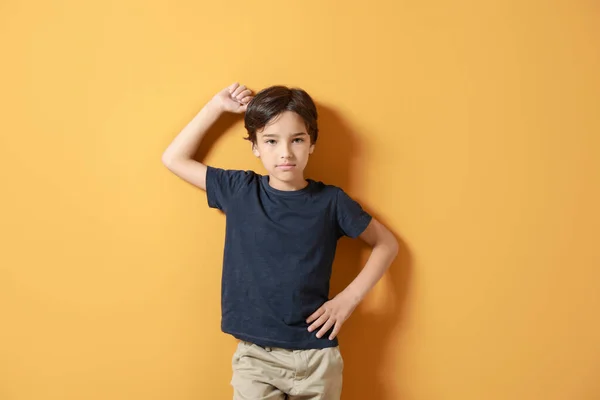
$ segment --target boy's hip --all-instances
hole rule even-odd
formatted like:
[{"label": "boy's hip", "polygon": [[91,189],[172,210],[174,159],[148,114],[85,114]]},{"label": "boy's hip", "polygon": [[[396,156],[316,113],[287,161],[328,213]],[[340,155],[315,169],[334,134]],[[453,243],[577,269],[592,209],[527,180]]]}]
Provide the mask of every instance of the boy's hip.
[{"label": "boy's hip", "polygon": [[233,375],[231,383],[239,397],[243,398],[242,394],[247,394],[248,398],[252,398],[253,393],[264,395],[266,390],[274,390],[290,396],[302,395],[304,399],[313,396],[320,399],[335,400],[339,399],[341,392],[344,363],[339,346],[316,349],[294,350],[276,347],[260,346],[246,341],[240,340],[232,359]]}]

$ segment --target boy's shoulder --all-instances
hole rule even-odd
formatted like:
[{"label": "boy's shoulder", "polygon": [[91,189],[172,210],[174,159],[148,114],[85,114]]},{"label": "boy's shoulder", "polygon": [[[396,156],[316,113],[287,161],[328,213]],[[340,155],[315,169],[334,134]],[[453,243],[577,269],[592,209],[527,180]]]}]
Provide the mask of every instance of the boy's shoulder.
[{"label": "boy's shoulder", "polygon": [[[210,172],[226,175],[231,178],[236,178],[244,180],[246,182],[259,182],[268,179],[268,175],[261,174],[252,169],[221,168],[217,167],[212,167],[208,166],[209,170],[213,170]],[[330,192],[344,192],[344,189],[340,186],[332,183],[328,183],[315,178],[305,178],[314,188]]]},{"label": "boy's shoulder", "polygon": [[320,180],[309,178],[307,178],[307,182],[308,180],[312,186],[317,190],[327,193],[336,194],[344,191],[341,187],[335,184],[325,182]]},{"label": "boy's shoulder", "polygon": [[[231,192],[241,195],[249,190],[254,193],[253,187],[260,186],[269,191],[268,176],[260,173],[252,169],[241,169],[229,168],[209,167],[208,172],[209,180],[218,182],[218,185],[225,187],[229,186]],[[339,198],[344,199],[349,196],[342,187],[334,183],[329,183],[316,178],[305,178],[309,182],[309,186],[305,192],[309,193],[313,196],[324,197],[332,199],[336,202]],[[207,184],[207,188],[214,185]]]}]

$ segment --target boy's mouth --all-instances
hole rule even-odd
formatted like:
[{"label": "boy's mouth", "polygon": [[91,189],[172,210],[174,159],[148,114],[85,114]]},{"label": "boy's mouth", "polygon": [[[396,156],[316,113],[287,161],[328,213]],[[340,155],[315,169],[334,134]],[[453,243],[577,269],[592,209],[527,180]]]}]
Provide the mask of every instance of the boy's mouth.
[{"label": "boy's mouth", "polygon": [[288,170],[292,169],[297,165],[293,164],[280,164],[276,166],[276,168],[284,170]]}]

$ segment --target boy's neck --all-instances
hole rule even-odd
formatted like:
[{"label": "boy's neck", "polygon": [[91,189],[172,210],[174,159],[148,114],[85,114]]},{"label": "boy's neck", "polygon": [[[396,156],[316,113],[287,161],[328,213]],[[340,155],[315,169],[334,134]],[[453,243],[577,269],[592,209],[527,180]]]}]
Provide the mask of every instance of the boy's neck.
[{"label": "boy's neck", "polygon": [[308,182],[301,176],[296,179],[292,181],[282,181],[276,178],[269,174],[269,179],[268,184],[273,188],[282,191],[295,191],[303,189],[308,186]]}]

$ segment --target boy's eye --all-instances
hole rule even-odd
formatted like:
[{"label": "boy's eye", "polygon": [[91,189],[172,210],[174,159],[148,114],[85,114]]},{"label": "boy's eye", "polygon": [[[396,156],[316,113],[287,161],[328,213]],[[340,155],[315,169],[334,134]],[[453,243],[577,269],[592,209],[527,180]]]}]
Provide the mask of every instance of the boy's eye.
[{"label": "boy's eye", "polygon": [[271,139],[267,140],[266,139],[265,143],[270,144],[274,144],[275,142],[275,140]]},{"label": "boy's eye", "polygon": [[304,141],[305,140],[301,138],[298,138],[294,139],[294,142],[296,142],[300,143]]}]

